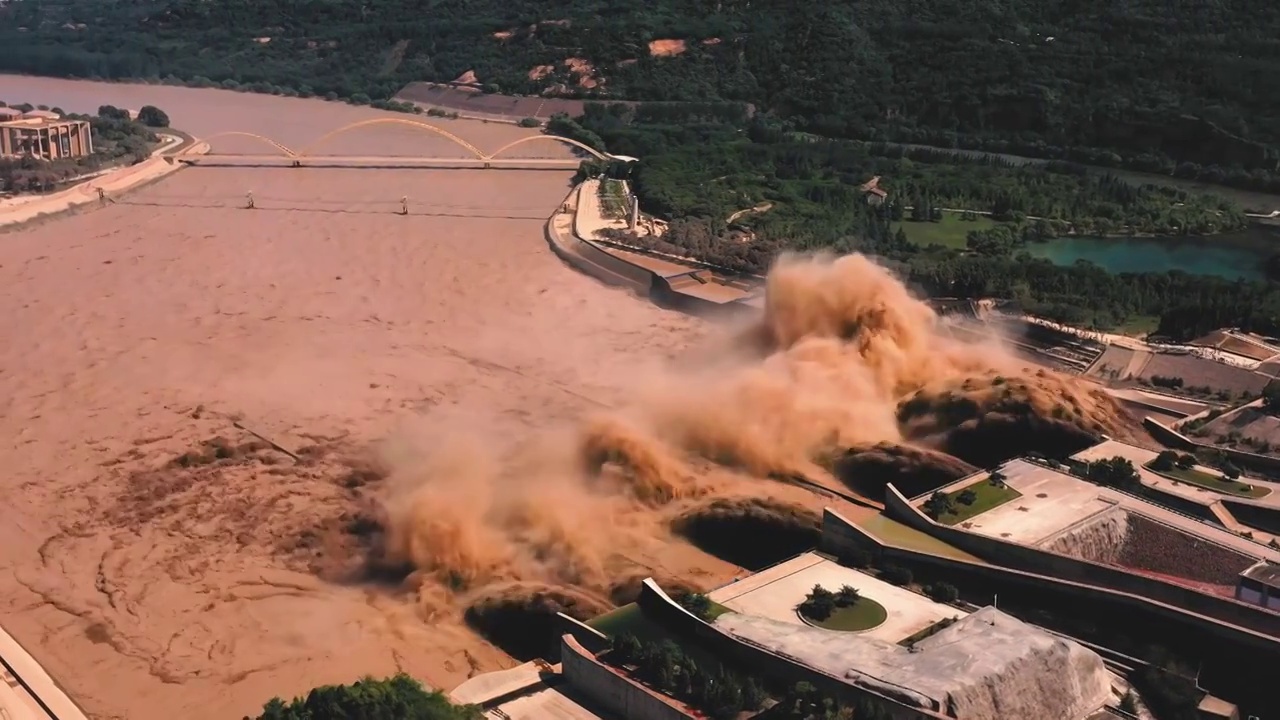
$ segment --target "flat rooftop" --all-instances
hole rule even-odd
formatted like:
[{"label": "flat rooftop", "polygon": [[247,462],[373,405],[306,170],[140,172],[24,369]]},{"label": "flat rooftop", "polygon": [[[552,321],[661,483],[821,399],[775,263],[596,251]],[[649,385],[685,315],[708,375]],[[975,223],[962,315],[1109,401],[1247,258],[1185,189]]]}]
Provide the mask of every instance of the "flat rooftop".
[{"label": "flat rooftop", "polygon": [[967,615],[963,611],[944,605],[851,568],[845,567],[814,553],[805,553],[797,557],[709,593],[709,598],[735,612],[804,628],[810,627],[799,618],[795,610],[816,584],[834,592],[844,585],[855,587],[861,595],[882,605],[889,615],[881,625],[856,635],[896,643],[944,619]]},{"label": "flat rooftop", "polygon": [[623,720],[619,716],[588,707],[583,704],[584,700],[565,683],[554,687],[545,686],[531,693],[514,698],[485,712],[485,717],[503,720]]},{"label": "flat rooftop", "polygon": [[[1202,521],[1134,496],[1096,485],[1061,471],[1020,459],[1010,461],[1001,467],[1009,485],[1022,496],[956,525],[959,529],[1028,546],[1043,545],[1065,531],[1082,526],[1097,519],[1108,510],[1118,507],[1127,512],[1136,513],[1184,532],[1254,557],[1280,564],[1280,551],[1240,536],[1219,526]],[[1156,453],[1109,440],[1072,457],[1082,460],[1094,460],[1119,455],[1131,458],[1145,483],[1185,496],[1196,488],[1163,479],[1140,467],[1139,459],[1154,457]],[[949,493],[987,478],[985,473],[956,482],[942,489]],[[921,498],[917,508],[928,498]]]},{"label": "flat rooftop", "polygon": [[[1013,673],[1025,684],[1029,671],[1041,674],[1032,690],[1054,688],[1062,695],[1081,694],[1074,704],[1086,706],[1089,713],[1104,704],[1110,687],[1100,658],[1071,662],[1067,655],[1083,658],[1093,654],[989,606],[916,643],[916,651],[862,635],[854,636],[807,627],[796,628],[774,620],[731,614],[722,615],[715,623],[730,633],[850,683],[882,688],[918,701],[926,698],[944,709],[952,696],[984,696],[997,707],[1010,695],[1029,690],[1025,685],[1002,683]],[[1063,677],[1074,672],[1077,677]]]},{"label": "flat rooftop", "polygon": [[[1075,525],[1115,507],[1116,501],[1104,496],[1098,486],[1043,466],[1022,460],[1013,460],[1000,467],[1008,486],[1020,493],[1020,497],[984,512],[956,526],[974,533],[1027,545],[1035,545]],[[949,492],[987,480],[986,473],[945,488]]]},{"label": "flat rooftop", "polygon": [[559,666],[550,666],[535,660],[516,667],[483,674],[467,680],[448,694],[454,703],[486,705],[501,697],[507,699],[485,710],[485,717],[503,720],[623,720],[617,716],[602,710],[585,698],[559,675]]}]

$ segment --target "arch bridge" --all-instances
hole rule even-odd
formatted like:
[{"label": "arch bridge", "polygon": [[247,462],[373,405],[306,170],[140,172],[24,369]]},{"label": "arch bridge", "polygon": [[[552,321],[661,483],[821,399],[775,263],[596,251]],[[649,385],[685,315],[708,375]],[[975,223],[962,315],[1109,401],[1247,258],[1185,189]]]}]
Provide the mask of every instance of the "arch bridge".
[{"label": "arch bridge", "polygon": [[[509,167],[532,166],[550,169],[576,168],[580,161],[576,159],[525,158],[500,157],[509,150],[529,143],[552,142],[580,149],[597,159],[622,159],[601,152],[574,139],[553,135],[532,135],[509,142],[491,152],[486,152],[464,139],[444,129],[426,122],[403,118],[375,118],[355,122],[330,131],[311,143],[296,149],[260,134],[240,131],[219,132],[198,141],[204,144],[221,137],[247,137],[265,144],[276,152],[264,158],[270,162],[260,162],[265,156],[209,152],[202,154],[187,153],[177,156],[178,161],[191,164],[259,160],[258,164],[271,165],[283,160],[295,167],[303,165],[336,165],[375,166],[381,163],[389,165],[416,165],[428,167],[445,167],[456,166]],[[325,155],[318,152],[333,139],[356,130],[381,125],[405,126],[442,137],[468,151],[470,158],[428,158],[413,156],[371,156]]]}]

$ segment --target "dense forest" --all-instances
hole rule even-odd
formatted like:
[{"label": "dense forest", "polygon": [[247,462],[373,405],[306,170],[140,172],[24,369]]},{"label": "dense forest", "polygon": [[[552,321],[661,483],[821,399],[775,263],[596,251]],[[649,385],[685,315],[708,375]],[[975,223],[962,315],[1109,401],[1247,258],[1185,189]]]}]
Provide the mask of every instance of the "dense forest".
[{"label": "dense forest", "polygon": [[0,70],[86,78],[170,78],[194,84],[386,101],[409,81],[452,81],[470,71],[488,91],[650,100],[730,100],[747,102],[793,122],[797,130],[835,137],[974,148],[1168,173],[1261,190],[1280,191],[1280,4],[1269,0],[1128,0],[1116,3],[1079,0],[935,0],[805,3],[782,0],[561,0],[522,4],[493,0],[229,0],[213,3],[200,0],[25,0],[0,5]]},{"label": "dense forest", "polygon": [[[1077,229],[1174,233],[1237,226],[1240,213],[1227,200],[1151,186],[1138,187],[1064,163],[1014,166],[994,161],[875,143],[824,140],[798,134],[768,114],[736,119],[730,107],[710,102],[660,106],[593,105],[581,118],[556,118],[547,128],[620,154],[644,157],[638,165],[585,163],[582,171],[627,176],[644,209],[669,221],[669,230],[661,239],[629,238],[657,250],[698,258],[737,271],[761,274],[781,250],[827,250],[875,254],[928,295],[971,298],[996,297],[1013,299],[1034,314],[1069,324],[1109,331],[1141,319],[1158,318],[1159,334],[1183,340],[1221,326],[1238,326],[1266,333],[1280,332],[1280,286],[1273,282],[1243,282],[1177,272],[1113,274],[1087,262],[1062,267],[1021,252],[1023,245]],[[1003,223],[968,232],[961,248],[911,243],[903,227],[938,221],[944,207],[989,213]],[[889,197],[879,206],[868,203],[861,186],[877,174]],[[767,206],[765,210],[728,218],[739,210]]]}]

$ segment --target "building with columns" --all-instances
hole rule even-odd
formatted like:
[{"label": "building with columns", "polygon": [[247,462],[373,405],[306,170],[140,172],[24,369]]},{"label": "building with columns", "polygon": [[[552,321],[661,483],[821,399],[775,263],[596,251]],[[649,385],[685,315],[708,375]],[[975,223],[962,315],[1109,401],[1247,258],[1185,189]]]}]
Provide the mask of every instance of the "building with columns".
[{"label": "building with columns", "polygon": [[47,160],[83,157],[93,152],[90,124],[83,120],[71,120],[42,117],[23,117],[16,119],[0,122],[0,156],[31,156]]}]

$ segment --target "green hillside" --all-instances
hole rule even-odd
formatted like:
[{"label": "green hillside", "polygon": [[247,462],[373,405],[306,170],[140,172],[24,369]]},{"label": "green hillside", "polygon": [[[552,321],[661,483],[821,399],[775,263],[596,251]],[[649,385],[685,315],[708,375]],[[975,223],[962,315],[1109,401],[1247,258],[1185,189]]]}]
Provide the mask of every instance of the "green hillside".
[{"label": "green hillside", "polygon": [[[0,70],[92,78],[178,78],[187,82],[249,85],[257,89],[385,100],[410,80],[450,81],[471,70],[491,90],[515,93],[546,92],[647,100],[745,100],[793,121],[798,129],[831,136],[968,146],[1166,172],[1275,191],[1280,140],[1280,4],[1269,0],[934,0],[804,3],[787,0],[567,0],[536,2],[485,0],[113,0],[23,0],[0,5]],[[653,58],[649,43],[656,40],[684,41],[682,53]]]}]

